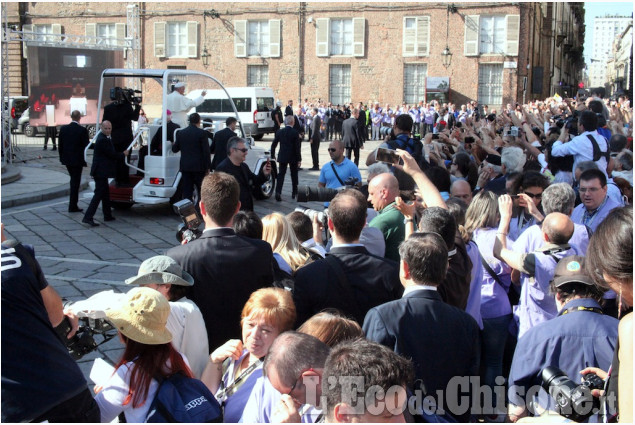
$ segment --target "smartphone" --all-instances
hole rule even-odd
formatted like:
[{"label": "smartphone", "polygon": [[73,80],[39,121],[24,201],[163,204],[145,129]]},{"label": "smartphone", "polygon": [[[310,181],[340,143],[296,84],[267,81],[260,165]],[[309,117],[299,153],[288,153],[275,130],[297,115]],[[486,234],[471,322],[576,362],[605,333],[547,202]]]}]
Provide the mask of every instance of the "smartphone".
[{"label": "smartphone", "polygon": [[376,161],[394,165],[400,163],[400,158],[398,154],[393,150],[379,147],[376,151]]},{"label": "smartphone", "polygon": [[432,140],[438,140],[439,138],[439,134],[433,134],[432,136]]}]

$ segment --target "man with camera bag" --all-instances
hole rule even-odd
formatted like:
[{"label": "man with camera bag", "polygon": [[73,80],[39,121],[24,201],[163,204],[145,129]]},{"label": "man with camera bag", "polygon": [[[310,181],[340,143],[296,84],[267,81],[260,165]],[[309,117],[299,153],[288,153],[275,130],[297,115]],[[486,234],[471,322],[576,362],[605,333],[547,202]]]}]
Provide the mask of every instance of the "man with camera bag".
[{"label": "man with camera bag", "polygon": [[56,328],[71,329],[63,338],[69,339],[78,331],[76,318],[71,325],[64,313],[61,299],[54,289],[48,284],[31,248],[26,247],[15,241],[6,241],[2,232],[1,270],[2,274],[1,377],[1,422],[100,422],[99,409],[87,387],[87,383],[81,371],[69,354]]}]

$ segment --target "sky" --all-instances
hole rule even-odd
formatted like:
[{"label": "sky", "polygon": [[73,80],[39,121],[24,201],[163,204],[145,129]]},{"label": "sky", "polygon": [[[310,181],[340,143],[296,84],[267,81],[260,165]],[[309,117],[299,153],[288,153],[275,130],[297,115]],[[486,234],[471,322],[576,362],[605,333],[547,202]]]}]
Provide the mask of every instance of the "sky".
[{"label": "sky", "polygon": [[632,16],[633,12],[633,1],[628,1],[624,2],[585,2],[585,33],[584,54],[585,60],[589,65],[592,48],[594,25],[594,17],[606,15],[608,13],[611,15]]}]

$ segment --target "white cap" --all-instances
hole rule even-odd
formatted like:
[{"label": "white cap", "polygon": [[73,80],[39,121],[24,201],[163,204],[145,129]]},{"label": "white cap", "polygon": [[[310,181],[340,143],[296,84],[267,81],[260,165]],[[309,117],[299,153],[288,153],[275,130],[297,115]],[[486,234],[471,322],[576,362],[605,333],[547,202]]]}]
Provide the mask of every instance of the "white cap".
[{"label": "white cap", "polygon": [[277,101],[276,104],[278,107],[282,106],[282,102],[281,101]]},{"label": "white cap", "polygon": [[179,82],[175,84],[174,87],[176,89],[180,88],[184,88],[185,87],[185,83],[181,82]]}]

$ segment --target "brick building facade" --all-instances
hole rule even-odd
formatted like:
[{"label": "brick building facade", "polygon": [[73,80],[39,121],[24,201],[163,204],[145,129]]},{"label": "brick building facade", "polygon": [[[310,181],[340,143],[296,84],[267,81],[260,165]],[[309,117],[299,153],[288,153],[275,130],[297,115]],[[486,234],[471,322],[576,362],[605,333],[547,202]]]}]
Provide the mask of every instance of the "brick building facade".
[{"label": "brick building facade", "polygon": [[[339,103],[347,101],[413,103],[426,97],[426,77],[449,77],[449,99],[457,104],[476,99],[493,107],[548,96],[568,86],[575,86],[580,79],[578,64],[566,52],[577,49],[583,42],[583,10],[580,3],[456,3],[450,12],[447,3],[272,3],[268,2],[234,3],[225,2],[207,3],[168,3],[68,2],[60,10],[59,3],[32,2],[20,4],[21,27],[36,32],[121,37],[132,30],[126,16],[128,4],[139,6],[138,33],[142,45],[137,57],[140,68],[184,68],[207,72],[228,86],[266,85],[273,88],[278,99],[323,99]],[[11,68],[14,78],[22,81],[29,64]],[[444,67],[442,52],[447,46],[452,54],[450,66]],[[563,30],[566,38],[555,39]],[[209,63],[204,66],[205,52]]]}]

